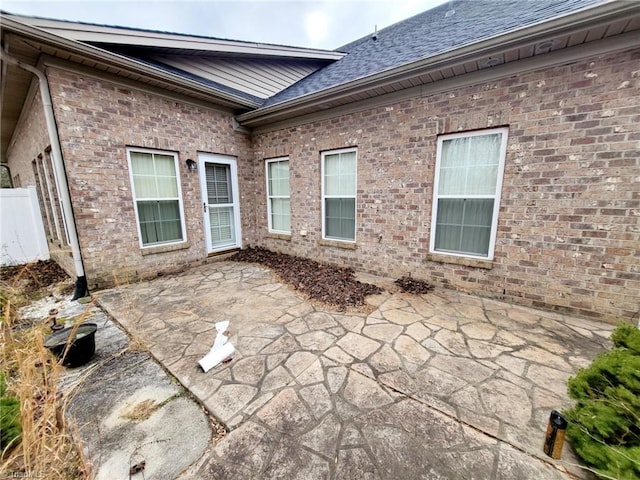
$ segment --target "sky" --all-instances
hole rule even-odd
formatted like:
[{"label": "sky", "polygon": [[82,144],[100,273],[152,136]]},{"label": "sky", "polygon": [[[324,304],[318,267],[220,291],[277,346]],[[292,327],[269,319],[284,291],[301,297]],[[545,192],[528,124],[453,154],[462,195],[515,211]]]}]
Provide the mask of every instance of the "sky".
[{"label": "sky", "polygon": [[333,49],[374,32],[377,25],[378,30],[450,0],[231,0],[117,0],[113,1],[90,0],[60,1],[0,0],[0,8],[10,13],[58,19],[209,36],[218,38],[326,49]]}]

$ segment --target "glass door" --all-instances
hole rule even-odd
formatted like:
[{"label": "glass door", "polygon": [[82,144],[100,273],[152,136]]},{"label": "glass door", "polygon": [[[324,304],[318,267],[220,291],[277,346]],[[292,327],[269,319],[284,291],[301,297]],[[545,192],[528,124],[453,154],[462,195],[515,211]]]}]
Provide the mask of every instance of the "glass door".
[{"label": "glass door", "polygon": [[199,158],[200,162],[199,168],[202,187],[205,233],[207,244],[208,253],[240,247],[241,243],[238,197],[237,170],[235,158],[209,154],[201,154]]}]

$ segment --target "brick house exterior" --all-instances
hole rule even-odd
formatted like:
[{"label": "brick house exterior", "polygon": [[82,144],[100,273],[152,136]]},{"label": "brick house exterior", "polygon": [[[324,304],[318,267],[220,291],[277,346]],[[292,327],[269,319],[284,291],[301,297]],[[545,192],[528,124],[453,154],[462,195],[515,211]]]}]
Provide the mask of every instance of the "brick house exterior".
[{"label": "brick house exterior", "polygon": [[[103,81],[56,69],[48,71],[66,166],[68,170],[76,220],[85,263],[90,266],[86,273],[94,288],[151,276],[161,271],[172,271],[203,260],[204,246],[201,201],[184,201],[187,242],[174,248],[159,247],[151,252],[142,251],[138,243],[131,188],[126,162],[126,146],[178,152],[183,199],[200,198],[198,175],[187,170],[185,160],[201,151],[231,155],[238,158],[242,196],[253,180],[250,169],[251,147],[249,135],[233,130],[231,114],[170,100]],[[247,208],[242,208],[243,231],[249,231],[253,218],[247,201]],[[143,131],[136,126],[141,123],[147,126]],[[166,121],[179,116],[179,122]]]},{"label": "brick house exterior", "polygon": [[[613,321],[635,319],[640,308],[640,48],[616,45],[558,61],[532,63],[515,71],[496,69],[494,73],[473,72],[423,86],[404,84],[390,91],[277,117],[269,120],[272,109],[298,100],[294,90],[322,80],[323,68],[251,109],[252,96],[239,97],[238,104],[146,83],[106,71],[77,66],[73,61],[50,59],[41,66],[48,81],[82,259],[90,289],[154,276],[212,260],[239,247],[258,246],[390,277],[409,275],[466,292]],[[489,131],[500,126],[508,130],[494,247],[487,258],[434,251],[432,237],[438,141],[453,133]],[[131,149],[175,155],[184,226],[182,241],[142,247],[128,154]],[[210,252],[203,212],[203,162],[193,172],[185,162],[211,154],[233,157],[237,163],[241,239],[231,248]],[[323,234],[323,155],[344,149],[356,154],[354,241],[334,240]],[[37,88],[26,94],[20,117],[3,158],[25,186],[42,182],[51,146]],[[265,163],[276,158],[289,161],[290,231],[282,233],[271,227]],[[65,236],[60,234],[51,254],[71,274],[74,266]],[[623,31],[626,45],[633,45],[639,30]],[[63,217],[62,211],[54,212],[57,196],[49,205],[51,217]],[[597,0],[566,0],[577,4],[598,5]],[[640,27],[638,7],[632,13]]]},{"label": "brick house exterior", "polygon": [[[184,160],[202,151],[232,155],[239,159],[242,193],[254,182],[250,165],[251,141],[249,135],[233,129],[231,113],[172,100],[106,81],[56,68],[48,68],[47,72],[58,126],[82,253],[90,288],[98,288],[154,276],[159,272],[174,271],[203,261],[204,241],[200,201],[185,202],[186,243],[175,247],[160,247],[153,252],[142,251],[138,244],[131,188],[126,161],[126,147],[130,146],[177,152],[180,159],[180,176],[183,196],[200,198],[198,175],[187,170]],[[9,153],[18,158],[38,158],[48,146],[41,105],[36,95],[26,121],[19,128],[17,137],[26,140],[16,144]],[[25,178],[34,178],[31,163],[10,163],[12,174]],[[69,249],[52,251],[53,258],[69,271],[73,272]],[[243,231],[250,232],[254,217],[251,211],[252,201],[242,207]],[[164,121],[170,116],[179,116],[179,124]],[[149,127],[143,131],[136,126],[142,123]]]},{"label": "brick house exterior", "polygon": [[[468,292],[479,292],[529,305],[578,312],[584,315],[630,318],[638,311],[639,285],[639,186],[640,98],[635,79],[640,73],[640,48],[613,56],[593,57],[571,65],[530,72],[526,74],[400,102],[326,120],[254,135],[254,161],[258,164],[265,158],[287,155],[291,160],[292,237],[288,240],[266,235],[259,243],[269,249],[296,254],[396,278],[409,274]],[[437,135],[507,125],[509,136],[495,257],[491,263],[429,254],[429,238]],[[321,244],[319,152],[344,147],[358,147],[357,249]],[[262,215],[257,215],[257,231],[267,231],[264,185],[259,183]],[[305,238],[297,234],[300,229],[309,231]]]}]

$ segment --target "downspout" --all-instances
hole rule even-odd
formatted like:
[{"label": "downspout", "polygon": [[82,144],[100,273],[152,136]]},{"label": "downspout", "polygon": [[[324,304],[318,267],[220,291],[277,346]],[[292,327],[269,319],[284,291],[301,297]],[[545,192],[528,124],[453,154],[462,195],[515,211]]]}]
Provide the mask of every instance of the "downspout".
[{"label": "downspout", "polygon": [[42,103],[50,142],[54,168],[59,184],[59,193],[65,221],[67,228],[74,266],[77,278],[75,285],[75,289],[72,300],[76,300],[87,295],[88,290],[75,222],[67,178],[63,160],[61,147],[56,125],[52,101],[47,79],[44,72],[31,65],[22,62],[10,56],[5,47],[2,51],[2,59],[7,62],[33,74],[38,78]]}]

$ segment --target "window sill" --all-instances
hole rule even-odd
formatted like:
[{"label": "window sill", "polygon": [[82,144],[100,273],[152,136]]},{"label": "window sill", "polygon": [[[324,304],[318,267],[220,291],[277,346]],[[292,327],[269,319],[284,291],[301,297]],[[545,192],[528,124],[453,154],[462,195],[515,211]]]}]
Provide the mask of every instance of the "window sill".
[{"label": "window sill", "polygon": [[493,260],[486,260],[470,258],[444,254],[437,254],[431,253],[426,255],[425,259],[429,261],[452,264],[484,269],[493,269]]},{"label": "window sill", "polygon": [[318,245],[338,248],[345,249],[354,250],[358,247],[355,242],[347,242],[335,240],[322,239],[318,241]]},{"label": "window sill", "polygon": [[236,247],[229,247],[228,249],[218,250],[220,251],[211,252],[207,254],[207,257],[213,257],[225,255],[232,254],[241,250],[240,248]]},{"label": "window sill", "polygon": [[181,243],[162,245],[151,247],[142,248],[141,253],[143,256],[170,252],[189,248],[190,244],[187,242],[181,242]]},{"label": "window sill", "polygon": [[268,232],[266,235],[267,238],[278,239],[280,240],[291,241],[292,235],[290,234],[272,232]]}]

